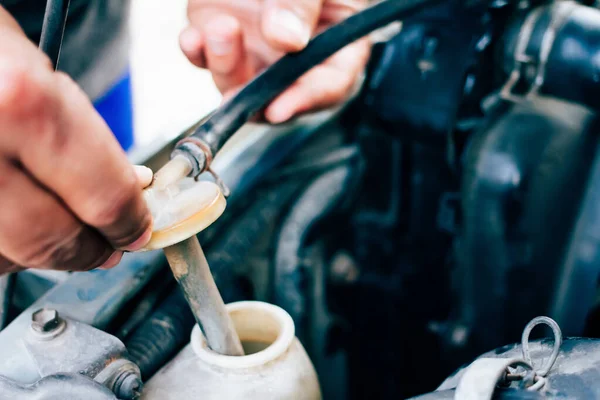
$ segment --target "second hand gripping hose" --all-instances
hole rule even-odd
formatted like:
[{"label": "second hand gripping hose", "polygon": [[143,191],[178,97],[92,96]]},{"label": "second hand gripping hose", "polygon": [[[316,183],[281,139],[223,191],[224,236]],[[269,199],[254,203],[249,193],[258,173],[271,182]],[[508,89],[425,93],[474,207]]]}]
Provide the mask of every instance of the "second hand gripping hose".
[{"label": "second hand gripping hose", "polygon": [[286,55],[251,81],[236,95],[210,115],[190,136],[177,144],[174,154],[186,156],[194,164],[191,176],[197,176],[208,169],[212,158],[234,134],[238,130],[251,118],[310,69],[320,64],[339,50],[376,30],[400,19],[409,17],[430,5],[441,2],[441,0],[387,0],[378,3],[334,26],[312,39],[303,51]]}]

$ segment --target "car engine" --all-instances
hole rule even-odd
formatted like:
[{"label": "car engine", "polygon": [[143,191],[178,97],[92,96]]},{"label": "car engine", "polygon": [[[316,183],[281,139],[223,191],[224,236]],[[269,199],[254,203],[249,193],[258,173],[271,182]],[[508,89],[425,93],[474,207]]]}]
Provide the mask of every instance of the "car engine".
[{"label": "car engine", "polygon": [[[371,28],[375,42],[369,65],[351,100],[338,108],[300,117],[291,123],[274,126],[249,121],[220,150],[210,168],[230,191],[227,209],[220,219],[198,235],[224,302],[259,301],[276,305],[290,314],[297,337],[314,365],[323,399],[409,398],[432,399],[600,399],[600,313],[598,291],[600,255],[600,119],[600,12],[594,1],[548,0],[435,0],[398,21]],[[0,399],[164,399],[159,389],[172,371],[178,371],[177,383],[169,382],[169,395],[180,399],[217,398],[181,366],[196,321],[160,250],[126,255],[118,268],[80,273],[50,273],[27,271],[0,278]],[[197,125],[167,144],[131,155],[132,160],[157,170],[168,161],[173,146],[198,129]],[[532,330],[539,323],[550,326],[550,331]],[[286,398],[314,398],[293,393]],[[404,0],[388,0],[381,3],[410,3]]]}]

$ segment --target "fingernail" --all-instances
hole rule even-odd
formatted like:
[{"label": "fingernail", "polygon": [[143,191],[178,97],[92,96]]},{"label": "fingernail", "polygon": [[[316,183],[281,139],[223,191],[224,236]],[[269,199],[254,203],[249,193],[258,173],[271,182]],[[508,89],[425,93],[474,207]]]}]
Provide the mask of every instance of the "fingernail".
[{"label": "fingernail", "polygon": [[152,226],[145,231],[143,235],[131,244],[123,248],[122,250],[126,251],[133,252],[140,250],[148,243],[152,235]]},{"label": "fingernail", "polygon": [[182,49],[186,52],[196,52],[198,48],[201,44],[202,38],[200,33],[194,28],[188,27],[181,33],[180,38],[180,45]]},{"label": "fingernail", "polygon": [[214,54],[218,56],[224,56],[232,53],[234,50],[235,41],[240,33],[240,25],[237,19],[228,15],[218,15],[207,24],[205,30],[207,38],[206,43],[209,50]]},{"label": "fingernail", "polygon": [[210,51],[214,54],[218,56],[222,56],[227,55],[232,53],[233,49],[233,42],[224,38],[209,36],[207,39],[207,45]]},{"label": "fingernail", "polygon": [[273,33],[281,40],[292,45],[302,48],[308,44],[311,35],[310,28],[303,22],[301,18],[290,10],[282,9],[274,9],[269,15],[269,23],[273,30]]},{"label": "fingernail", "polygon": [[153,171],[149,168],[145,166],[139,165],[134,165],[134,169],[139,181],[142,188],[145,188],[151,184],[153,179]]},{"label": "fingernail", "polygon": [[293,113],[288,110],[281,107],[272,107],[267,110],[265,115],[268,121],[272,124],[280,124],[286,122],[292,118]]},{"label": "fingernail", "polygon": [[102,264],[98,269],[102,269],[105,270],[110,269],[118,265],[121,260],[123,256],[123,252],[119,251],[115,251],[109,258],[109,259]]}]

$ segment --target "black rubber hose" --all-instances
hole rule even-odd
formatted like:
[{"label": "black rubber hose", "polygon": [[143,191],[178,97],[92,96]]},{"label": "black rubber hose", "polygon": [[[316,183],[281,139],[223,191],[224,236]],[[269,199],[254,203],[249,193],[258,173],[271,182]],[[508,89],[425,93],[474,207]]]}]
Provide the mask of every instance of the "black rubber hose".
[{"label": "black rubber hose", "polygon": [[335,168],[323,174],[317,178],[305,189],[282,222],[280,230],[275,247],[274,296],[275,303],[287,311],[291,316],[295,323],[297,335],[302,341],[306,339],[307,302],[306,295],[307,279],[308,275],[302,267],[302,251],[306,245],[306,241],[312,229],[336,208],[346,197],[350,181],[354,176],[352,166],[344,165]]},{"label": "black rubber hose", "polygon": [[149,318],[134,332],[126,343],[130,358],[140,368],[142,379],[146,379],[153,375],[187,341],[191,330],[194,324],[194,318],[181,291],[177,287]]},{"label": "black rubber hose", "polygon": [[372,32],[397,20],[411,16],[427,6],[443,1],[444,0],[388,0],[376,4],[327,30],[314,38],[303,51],[286,55],[259,75],[247,85],[237,94],[207,118],[205,122],[196,129],[192,135],[206,143],[215,155],[237,130],[278,95],[290,86],[305,73],[315,66],[323,62],[337,51]]},{"label": "black rubber hose", "polygon": [[55,70],[57,68],[60,55],[69,6],[70,0],[47,0],[39,47],[42,51],[48,55]]}]

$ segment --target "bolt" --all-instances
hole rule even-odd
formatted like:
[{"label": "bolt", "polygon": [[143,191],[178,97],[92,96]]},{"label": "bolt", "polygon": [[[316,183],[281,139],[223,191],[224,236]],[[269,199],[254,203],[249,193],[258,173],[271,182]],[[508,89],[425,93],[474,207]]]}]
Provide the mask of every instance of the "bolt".
[{"label": "bolt", "polygon": [[119,399],[130,400],[137,399],[141,393],[141,391],[143,384],[140,378],[134,373],[129,371],[124,373],[117,379],[118,386],[115,391],[115,393]]},{"label": "bolt", "polygon": [[353,283],[358,279],[360,272],[358,265],[352,256],[348,253],[344,251],[340,251],[332,257],[330,265],[330,275],[333,281],[339,283]]},{"label": "bolt", "polygon": [[59,316],[58,312],[53,309],[49,309],[43,308],[36,311],[32,314],[32,322],[31,326],[35,332],[42,333],[50,333],[54,332],[59,329],[63,321]]}]

